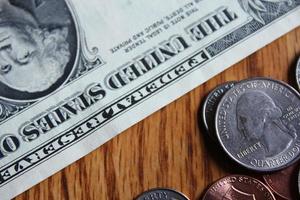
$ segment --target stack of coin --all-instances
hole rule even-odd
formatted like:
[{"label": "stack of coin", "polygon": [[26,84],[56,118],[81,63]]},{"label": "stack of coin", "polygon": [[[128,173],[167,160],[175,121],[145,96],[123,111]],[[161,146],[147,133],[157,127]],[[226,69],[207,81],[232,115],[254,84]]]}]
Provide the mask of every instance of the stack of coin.
[{"label": "stack of coin", "polygon": [[295,200],[300,199],[299,191],[300,187],[300,178],[299,163],[295,163],[295,164],[283,170],[276,172],[268,174],[262,175],[261,179],[265,182],[264,183],[260,180],[249,176],[241,175],[231,175],[226,177],[219,180],[215,183],[208,189],[204,195],[203,200],[245,200],[249,199],[254,200]]},{"label": "stack of coin", "polygon": [[203,123],[206,129],[206,131],[209,135],[212,140],[217,141],[217,135],[215,129],[215,113],[217,109],[218,105],[222,98],[225,93],[233,87],[236,82],[232,81],[233,82],[228,82],[221,85],[217,87],[211,92],[208,95],[205,102],[204,101],[202,112]]},{"label": "stack of coin", "polygon": [[[241,175],[232,175],[222,178],[211,186],[203,196],[203,200],[273,200],[278,199],[293,200],[300,199],[300,94],[293,88],[284,82],[262,77],[258,77],[237,82],[233,81],[222,84],[209,93],[202,107],[202,117],[204,126],[210,138],[219,144],[227,155],[234,161],[241,166],[247,169],[258,172],[262,172],[261,180],[249,176]],[[148,199],[163,200],[189,200],[186,196],[181,193],[174,190],[162,188],[157,188],[145,192],[139,196],[136,200]],[[296,77],[299,91],[300,89],[300,58],[296,70]]]},{"label": "stack of coin", "polygon": [[[227,155],[234,161],[241,166],[252,171],[261,172],[265,173],[262,178],[263,182],[251,177],[240,175],[235,175],[226,177],[220,180],[213,185],[208,190],[203,199],[276,199],[299,199],[300,183],[300,172],[299,168],[300,150],[300,95],[296,90],[284,82],[263,77],[259,77],[235,82],[230,82],[222,84],[212,91],[207,97],[203,105],[202,116],[205,128],[211,138],[219,144]],[[297,82],[300,90],[300,59],[297,65]],[[298,181],[296,180],[299,175]]]},{"label": "stack of coin", "polygon": [[[248,169],[260,172],[267,172],[276,171],[287,167],[298,160],[300,157],[300,126],[300,96],[298,92],[286,83],[268,78],[254,78],[234,83],[226,83],[220,86],[209,95],[204,104],[203,115],[204,122],[211,137],[216,138],[225,153],[237,163]],[[232,88],[228,90],[222,88]]]}]

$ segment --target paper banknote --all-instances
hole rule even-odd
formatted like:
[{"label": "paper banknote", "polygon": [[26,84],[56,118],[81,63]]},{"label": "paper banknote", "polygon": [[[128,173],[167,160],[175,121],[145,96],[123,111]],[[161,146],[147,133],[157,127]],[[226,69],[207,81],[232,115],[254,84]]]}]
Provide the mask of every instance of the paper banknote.
[{"label": "paper banknote", "polygon": [[0,0],[0,199],[9,199],[19,194],[95,149],[124,130],[207,80],[258,49],[294,28],[300,24],[300,0],[112,0],[108,1],[100,0]]}]

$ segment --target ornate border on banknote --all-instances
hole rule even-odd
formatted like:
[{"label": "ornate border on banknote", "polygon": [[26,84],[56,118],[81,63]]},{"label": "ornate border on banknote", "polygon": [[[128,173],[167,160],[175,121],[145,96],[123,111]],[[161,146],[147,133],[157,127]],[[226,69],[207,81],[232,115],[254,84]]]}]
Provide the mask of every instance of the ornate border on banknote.
[{"label": "ornate border on banknote", "polygon": [[227,35],[215,42],[209,45],[206,49],[212,57],[214,57],[218,55],[232,47],[236,44],[240,42],[249,36],[256,33],[259,30],[267,26],[270,24],[279,17],[282,16],[288,12],[289,12],[292,7],[296,7],[300,5],[300,1],[294,1],[296,2],[291,2],[287,3],[283,2],[279,3],[265,2],[264,5],[267,10],[265,11],[267,12],[262,12],[260,15],[263,21],[264,22],[256,20],[258,19],[253,18],[253,20],[239,28],[233,32]]}]

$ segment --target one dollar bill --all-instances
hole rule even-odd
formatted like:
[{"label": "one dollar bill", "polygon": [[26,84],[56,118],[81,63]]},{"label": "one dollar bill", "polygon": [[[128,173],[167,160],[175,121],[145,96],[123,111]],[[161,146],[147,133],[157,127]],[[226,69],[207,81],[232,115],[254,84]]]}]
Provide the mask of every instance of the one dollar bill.
[{"label": "one dollar bill", "polygon": [[0,199],[9,199],[19,194],[95,149],[124,130],[207,80],[300,24],[300,0],[122,0],[91,0],[87,1],[77,0],[0,0],[0,178]]}]

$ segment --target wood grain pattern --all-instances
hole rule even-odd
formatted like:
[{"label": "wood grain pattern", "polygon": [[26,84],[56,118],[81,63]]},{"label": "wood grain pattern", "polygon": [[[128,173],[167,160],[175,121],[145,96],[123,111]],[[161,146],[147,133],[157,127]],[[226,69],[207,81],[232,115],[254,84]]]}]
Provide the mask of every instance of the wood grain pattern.
[{"label": "wood grain pattern", "polygon": [[205,133],[199,125],[199,108],[206,94],[217,85],[225,81],[236,80],[258,76],[265,76],[286,81],[295,87],[295,68],[296,60],[300,54],[300,27],[265,47],[189,93],[142,121],[82,159],[61,171],[14,199],[17,200],[92,200],[96,199],[105,200],[131,200],[139,194],[148,189],[158,187],[167,187],[181,191],[192,199],[200,199],[206,188],[216,180],[227,174],[241,173],[255,175],[241,169],[230,161],[214,143],[207,138]]}]

